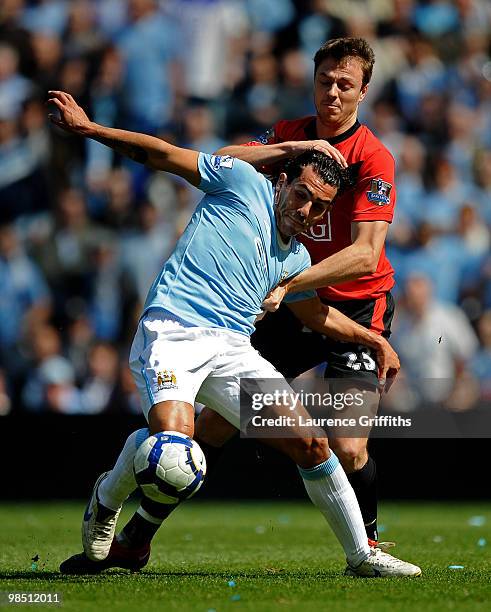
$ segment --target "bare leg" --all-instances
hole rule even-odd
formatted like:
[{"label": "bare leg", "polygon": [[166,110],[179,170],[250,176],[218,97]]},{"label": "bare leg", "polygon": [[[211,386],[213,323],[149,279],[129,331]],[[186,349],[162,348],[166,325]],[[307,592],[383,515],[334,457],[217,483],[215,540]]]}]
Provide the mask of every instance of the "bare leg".
[{"label": "bare leg", "polygon": [[199,415],[195,423],[195,438],[213,447],[220,448],[233,437],[237,432],[236,428],[220,415],[211,409],[205,406]]},{"label": "bare leg", "polygon": [[[160,504],[143,496],[139,508],[117,537],[120,544],[139,549],[148,545],[162,523],[179,504]],[[151,409],[148,417],[150,435],[165,431],[177,431],[193,438],[194,432],[194,407],[189,403],[178,401],[165,401],[154,405]]]}]

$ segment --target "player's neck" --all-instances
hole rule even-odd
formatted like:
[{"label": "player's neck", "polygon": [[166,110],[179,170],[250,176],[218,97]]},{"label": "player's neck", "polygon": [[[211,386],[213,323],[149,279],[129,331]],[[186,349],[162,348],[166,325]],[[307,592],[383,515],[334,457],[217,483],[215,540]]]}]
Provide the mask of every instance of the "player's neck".
[{"label": "player's neck", "polygon": [[277,227],[277,239],[279,246],[282,250],[287,250],[290,248],[291,240],[291,236],[287,236],[281,233],[279,229]]},{"label": "player's neck", "polygon": [[316,122],[316,127],[317,137],[320,139],[326,139],[335,137],[340,135],[347,131],[356,123],[357,119],[357,114],[354,114],[341,123],[323,123],[320,117],[317,115]]}]

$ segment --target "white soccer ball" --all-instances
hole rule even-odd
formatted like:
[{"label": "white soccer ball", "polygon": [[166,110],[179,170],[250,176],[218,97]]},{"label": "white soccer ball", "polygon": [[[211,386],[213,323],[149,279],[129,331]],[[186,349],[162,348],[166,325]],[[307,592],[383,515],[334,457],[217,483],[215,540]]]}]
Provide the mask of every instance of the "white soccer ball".
[{"label": "white soccer ball", "polygon": [[145,440],[137,450],[134,460],[134,469],[135,477],[145,496],[159,503],[173,504],[191,497],[197,492],[203,483],[206,472],[206,462],[205,457],[199,445],[191,438],[181,433],[173,431],[165,431],[151,436]]}]

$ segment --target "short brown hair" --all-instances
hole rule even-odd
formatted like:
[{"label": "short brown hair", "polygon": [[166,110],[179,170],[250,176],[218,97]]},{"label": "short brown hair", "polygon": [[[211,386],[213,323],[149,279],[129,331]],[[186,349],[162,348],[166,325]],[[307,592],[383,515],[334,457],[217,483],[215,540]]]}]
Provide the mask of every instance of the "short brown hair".
[{"label": "short brown hair", "polygon": [[375,56],[373,50],[366,40],[361,38],[339,38],[329,40],[319,48],[314,57],[314,76],[322,62],[327,58],[331,58],[339,63],[344,59],[350,57],[355,57],[359,59],[362,65],[363,77],[362,85],[364,86],[370,82],[375,61]]}]

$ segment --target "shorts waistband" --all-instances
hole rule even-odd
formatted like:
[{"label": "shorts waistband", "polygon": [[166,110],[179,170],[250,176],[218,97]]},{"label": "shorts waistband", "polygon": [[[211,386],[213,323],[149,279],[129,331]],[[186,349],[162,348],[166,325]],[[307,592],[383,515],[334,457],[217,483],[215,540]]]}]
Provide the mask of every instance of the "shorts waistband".
[{"label": "shorts waistband", "polygon": [[155,307],[151,307],[143,313],[140,321],[142,321],[150,315],[162,320],[173,322],[184,328],[195,330],[201,334],[213,336],[227,335],[232,339],[239,343],[250,343],[250,336],[246,335],[234,330],[223,327],[211,327],[199,326],[189,323],[173,313],[161,308]]},{"label": "shorts waistband", "polygon": [[154,316],[158,318],[163,320],[175,322],[183,327],[190,328],[197,326],[186,321],[180,317],[162,308],[152,307],[144,312],[141,318],[142,320],[148,316]]}]

